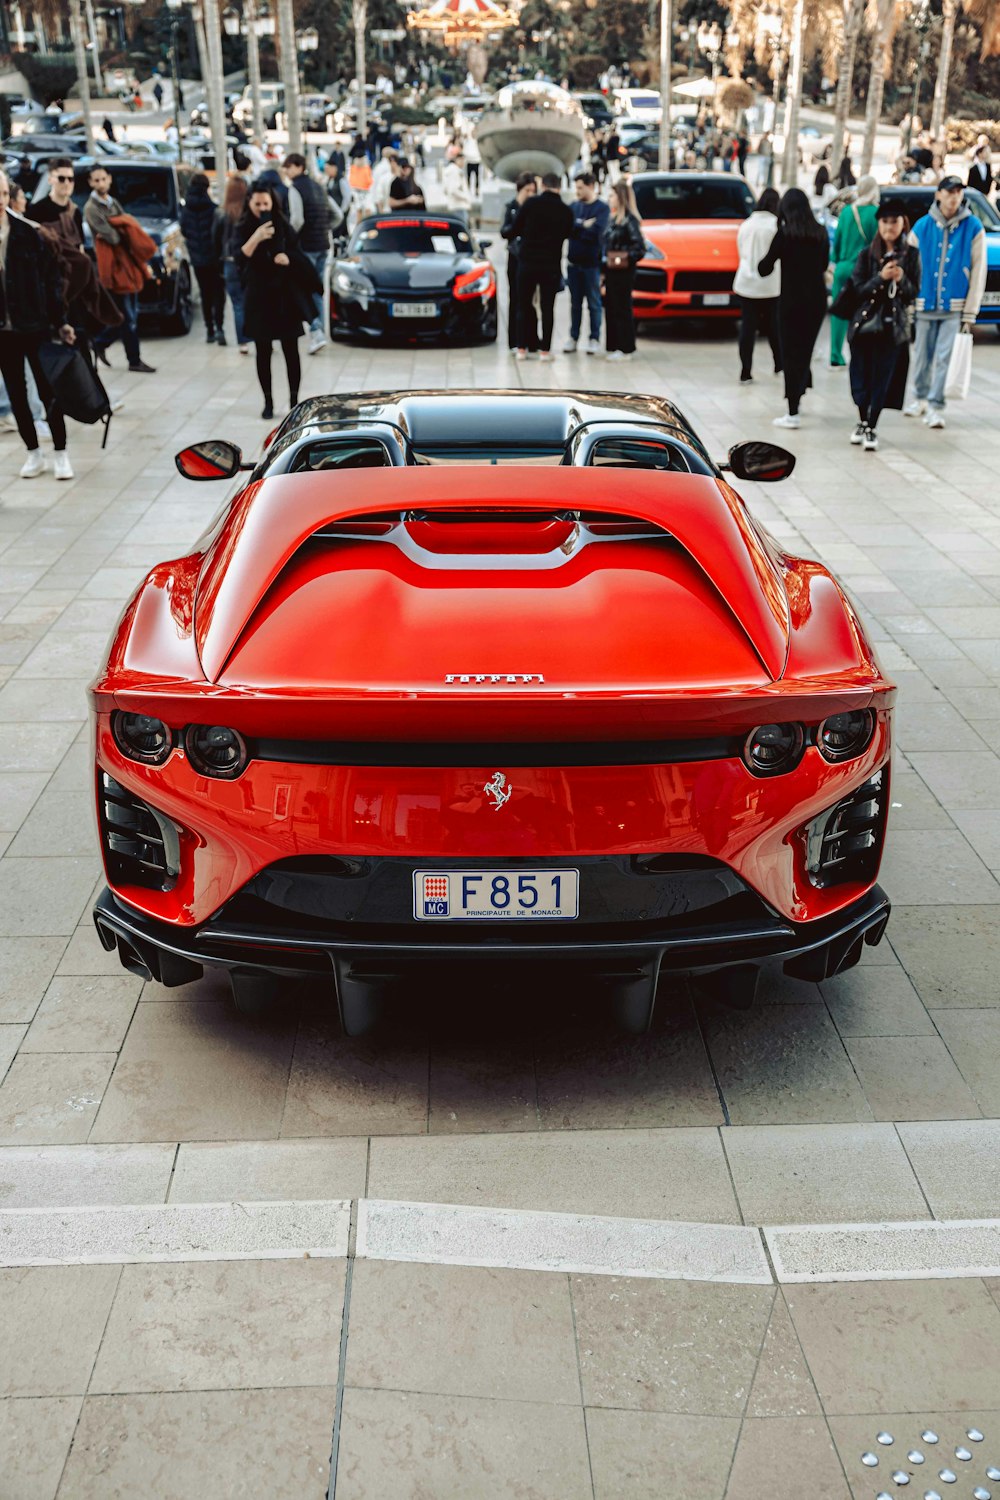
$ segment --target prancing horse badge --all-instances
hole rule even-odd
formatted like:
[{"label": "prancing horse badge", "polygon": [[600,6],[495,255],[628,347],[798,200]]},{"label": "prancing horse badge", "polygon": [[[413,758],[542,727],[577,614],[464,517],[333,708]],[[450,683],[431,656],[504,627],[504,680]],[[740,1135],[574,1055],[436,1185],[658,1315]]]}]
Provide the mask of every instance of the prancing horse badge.
[{"label": "prancing horse badge", "polygon": [[484,790],[493,803],[494,809],[499,811],[511,797],[513,789],[512,785],[507,781],[503,772],[497,771],[489,782],[485,783]]}]

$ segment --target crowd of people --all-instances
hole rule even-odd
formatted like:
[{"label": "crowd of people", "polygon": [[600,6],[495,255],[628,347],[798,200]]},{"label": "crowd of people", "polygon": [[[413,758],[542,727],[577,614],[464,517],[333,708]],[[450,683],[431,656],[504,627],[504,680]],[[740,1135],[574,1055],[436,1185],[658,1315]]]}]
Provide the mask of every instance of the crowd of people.
[{"label": "crowd of people", "polygon": [[[555,299],[566,286],[570,293],[570,335],[562,350],[575,353],[580,343],[586,304],[589,337],[584,349],[589,356],[601,353],[602,311],[606,329],[606,354],[610,360],[630,359],[636,347],[632,294],[636,266],[646,250],[632,183],[622,177],[610,187],[607,203],[599,197],[596,176],[582,171],[574,180],[575,200],[571,206],[563,202],[560,177],[552,172],[537,179],[528,172],[517,179],[514,197],[507,203],[500,231],[508,246],[508,343],[519,361],[531,358],[551,362]],[[562,268],[564,245],[567,258],[566,277]]]},{"label": "crowd of people", "polygon": [[[810,193],[766,187],[738,234],[739,265],[733,289],[739,301],[740,381],[751,382],[758,335],[767,336],[774,373],[783,377],[786,409],[775,425],[797,429],[811,381],[811,364],[823,321],[830,311],[830,366],[850,368],[850,390],[859,416],[850,440],[874,452],[881,413],[894,408],[943,428],[948,367],[957,334],[973,325],[985,290],[986,256],[983,230],[965,198],[965,184],[955,173],[937,176],[934,206],[913,225],[870,175],[855,183],[848,149],[836,181],[822,165]],[[254,353],[265,418],[274,416],[273,345],[280,344],[291,406],[298,400],[301,379],[300,338],[306,330],[310,355],[325,346],[324,276],[331,254],[347,233],[352,213],[422,210],[427,202],[416,173],[424,158],[421,142],[381,147],[373,163],[367,137],[330,148],[316,173],[298,152],[228,173],[218,206],[205,173],[192,176],[181,212],[181,228],[199,291],[206,341],[224,345],[228,301],[240,354]],[[20,474],[29,479],[45,471],[40,438],[52,438],[56,478],[72,478],[65,423],[42,357],[55,334],[93,365],[111,366],[110,350],[120,338],[131,374],[155,373],[142,356],[138,328],[139,298],[157,248],[112,194],[112,177],[101,163],[93,165],[82,215],[73,202],[74,168],[68,157],[48,163],[48,195],[28,206],[20,189],[0,173],[0,421],[17,430],[27,452]],[[613,163],[614,127],[588,146],[565,203],[562,176],[522,174],[505,209],[500,232],[507,248],[508,345],[518,360],[552,361],[556,300],[564,289],[569,292],[569,332],[561,350],[625,361],[636,353],[633,284],[646,244],[629,174]],[[455,131],[447,146],[439,184],[447,210],[473,222],[481,183],[481,164],[469,138]],[[971,154],[967,183],[988,194],[995,186],[988,142],[980,141]],[[738,172],[746,137],[732,135],[730,167]],[[97,250],[94,261],[84,252],[84,220]],[[905,398],[912,343],[913,369],[909,404]],[[717,148],[706,122],[703,146]]]},{"label": "crowd of people", "polygon": [[[849,441],[876,452],[878,419],[886,409],[903,410],[908,417],[922,417],[930,428],[944,428],[948,372],[955,341],[961,331],[972,332],[986,286],[987,256],[984,230],[969,206],[961,178],[952,174],[940,178],[931,209],[911,226],[899,197],[881,196],[873,177],[861,178],[856,199],[838,220],[832,251],[826,228],[818,221],[803,190],[766,191],[738,232],[739,268],[733,285],[741,304],[740,354],[742,382],[752,381],[756,336],[762,329],[768,333],[775,374],[783,375],[787,411],[775,419],[776,427],[799,428],[801,404],[811,386],[811,361],[832,290],[830,366],[843,368],[845,335],[849,353],[850,392],[858,417]],[[912,342],[913,356],[911,399],[906,403]]]}]

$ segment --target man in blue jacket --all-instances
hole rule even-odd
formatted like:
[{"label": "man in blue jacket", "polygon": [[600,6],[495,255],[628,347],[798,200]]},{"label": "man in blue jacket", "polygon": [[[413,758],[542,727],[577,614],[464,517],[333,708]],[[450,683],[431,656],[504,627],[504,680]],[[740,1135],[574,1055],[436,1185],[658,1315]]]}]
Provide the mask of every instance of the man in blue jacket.
[{"label": "man in blue jacket", "polygon": [[956,175],[942,177],[929,212],[917,221],[913,230],[921,255],[921,283],[916,304],[913,399],[905,409],[906,416],[922,416],[929,428],[944,428],[945,388],[950,358],[959,329],[971,332],[979,311],[986,283],[987,255],[984,230],[964,199],[964,185]]},{"label": "man in blue jacket", "polygon": [[573,226],[568,241],[567,278],[571,302],[571,322],[570,335],[563,348],[564,353],[575,353],[581,332],[584,300],[588,306],[590,338],[585,351],[591,355],[599,353],[602,315],[600,285],[601,248],[610,217],[609,205],[598,197],[595,177],[586,171],[575,178],[576,202],[572,204]]}]

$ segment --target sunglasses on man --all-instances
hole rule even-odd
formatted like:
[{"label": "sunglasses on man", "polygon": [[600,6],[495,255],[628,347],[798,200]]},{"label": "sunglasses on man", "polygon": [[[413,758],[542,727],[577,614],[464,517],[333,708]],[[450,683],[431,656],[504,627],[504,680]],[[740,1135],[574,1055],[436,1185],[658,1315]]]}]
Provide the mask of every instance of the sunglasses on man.
[{"label": "sunglasses on man", "polygon": [[64,183],[67,182],[71,183],[75,180],[72,174],[53,174],[53,181]]}]

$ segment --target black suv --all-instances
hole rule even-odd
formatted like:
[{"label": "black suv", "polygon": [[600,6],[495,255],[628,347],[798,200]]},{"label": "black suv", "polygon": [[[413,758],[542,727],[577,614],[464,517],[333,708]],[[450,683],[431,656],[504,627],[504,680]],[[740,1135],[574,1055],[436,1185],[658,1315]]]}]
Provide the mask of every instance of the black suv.
[{"label": "black suv", "polygon": [[[179,227],[179,213],[188,185],[195,169],[186,163],[104,158],[100,162],[112,175],[112,194],[121,204],[124,211],[135,218],[159,247],[151,263],[153,275],[139,294],[139,316],[157,322],[166,333],[187,334],[192,323],[192,276],[185,243]],[[89,194],[88,174],[96,162],[92,157],[74,158],[75,183],[72,199],[82,211]],[[35,202],[45,197],[48,191],[47,177],[41,177],[34,192]],[[90,230],[84,230],[89,246]]]}]

